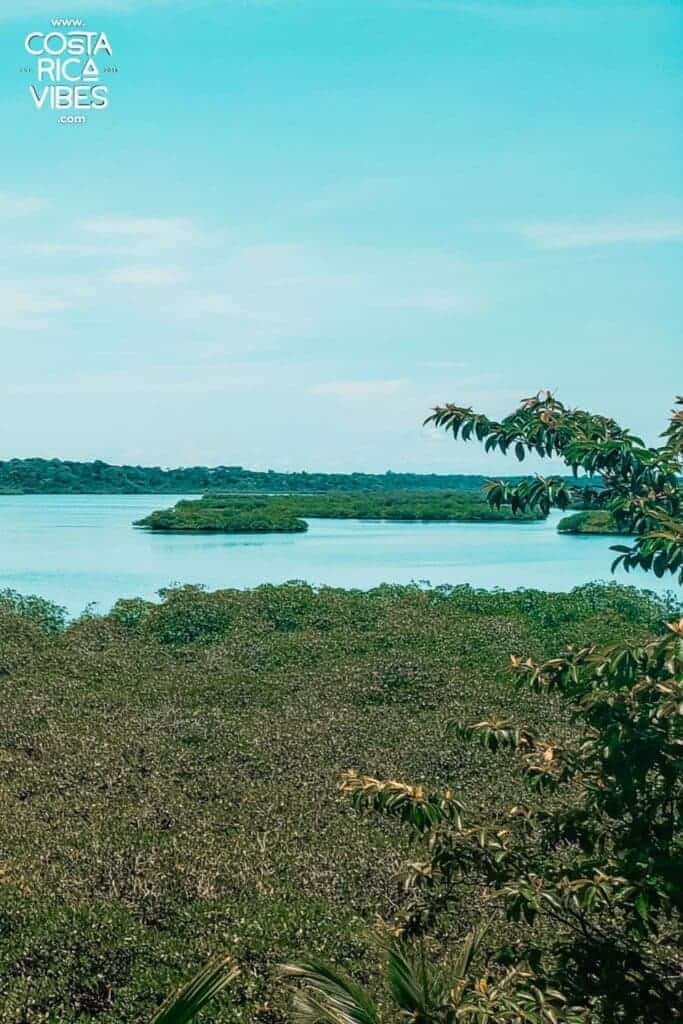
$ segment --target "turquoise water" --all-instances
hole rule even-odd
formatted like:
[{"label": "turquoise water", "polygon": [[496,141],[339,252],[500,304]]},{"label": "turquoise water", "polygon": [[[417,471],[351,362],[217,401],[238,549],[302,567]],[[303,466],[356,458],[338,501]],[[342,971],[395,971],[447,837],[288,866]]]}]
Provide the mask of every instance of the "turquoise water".
[{"label": "turquoise water", "polygon": [[224,587],[250,587],[261,583],[303,579],[315,584],[368,588],[383,582],[469,583],[479,587],[535,587],[563,591],[592,580],[615,578],[662,591],[675,588],[673,583],[642,574],[609,576],[611,537],[562,537],[555,529],[560,513],[553,513],[547,522],[524,524],[467,524],[364,522],[345,520],[312,520],[307,534],[255,536],[151,534],[131,527],[131,522],[157,508],[168,507],[182,496],[0,496],[0,587],[43,596],[64,605],[74,616],[92,602],[98,611],[106,611],[119,596],[153,598],[159,589],[172,583],[201,583],[212,589]]}]

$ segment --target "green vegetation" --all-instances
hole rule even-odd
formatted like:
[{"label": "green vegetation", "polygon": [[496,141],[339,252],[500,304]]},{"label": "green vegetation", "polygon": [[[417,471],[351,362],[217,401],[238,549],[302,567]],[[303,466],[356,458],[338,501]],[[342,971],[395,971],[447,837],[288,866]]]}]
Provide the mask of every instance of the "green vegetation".
[{"label": "green vegetation", "polygon": [[[613,515],[620,530],[636,536],[632,546],[617,545],[612,549],[619,553],[612,566],[621,565],[627,571],[635,567],[653,571],[658,578],[670,573],[683,584],[683,492],[680,481],[683,453],[683,396],[678,398],[668,426],[661,436],[664,441],[659,448],[647,447],[642,440],[610,418],[578,409],[568,409],[547,390],[524,400],[520,407],[500,422],[453,404],[437,408],[427,421],[465,441],[473,438],[483,443],[486,451],[514,452],[520,462],[529,452],[542,457],[560,457],[572,472],[574,484],[559,476],[527,478],[518,483],[503,479],[486,485],[488,499],[493,508],[510,508],[513,512],[539,509],[545,514],[554,506],[563,510],[580,503],[586,508],[606,509]],[[594,485],[596,476],[601,484]]]},{"label": "green vegetation", "polygon": [[558,531],[562,533],[580,534],[627,535],[627,531],[619,527],[613,514],[606,509],[579,512],[561,519],[558,525]]},{"label": "green vegetation", "polygon": [[204,1006],[211,1001],[238,976],[239,971],[229,955],[223,954],[211,961],[191,979],[170,996],[154,1016],[150,1024],[188,1024],[193,1021]]},{"label": "green vegetation", "polygon": [[206,499],[195,501],[182,500],[172,508],[156,511],[133,524],[154,531],[185,532],[261,533],[266,532],[306,532],[307,526],[288,505],[289,498],[227,498],[224,503],[214,504]]},{"label": "green vegetation", "polygon": [[[460,712],[443,728],[446,740],[474,741],[495,758],[504,752],[520,773],[515,801],[502,810],[461,785],[409,783],[346,770],[340,784],[357,811],[402,823],[416,848],[405,867],[403,904],[396,920],[385,976],[390,1011],[384,1013],[365,990],[317,961],[294,965],[290,973],[300,983],[296,1006],[301,1023],[372,1024],[401,1017],[423,1024],[451,1024],[465,1018],[481,1024],[619,1024],[663,1024],[677,1018],[683,994],[680,966],[683,904],[683,626],[682,617],[647,639],[616,635],[609,646],[598,645],[587,631],[563,652],[545,659],[511,650],[511,665],[524,693],[542,697],[549,715],[541,730],[520,701],[513,714]],[[603,487],[592,499],[634,537],[633,546],[616,545],[616,564],[683,576],[683,521],[679,475],[683,458],[683,410],[674,411],[659,448],[652,448],[608,418],[564,407],[550,392],[539,392],[500,422],[455,404],[436,409],[430,420],[465,440],[474,436],[487,449],[561,457],[575,474],[582,470],[602,475]],[[578,495],[561,478],[539,478],[513,485],[500,481],[488,486],[490,504],[515,510],[567,508]],[[441,922],[466,888],[471,888],[479,918],[453,963],[452,947],[440,935]],[[514,933],[494,946],[475,974],[467,966],[492,906],[502,906]]]},{"label": "green vegetation", "polygon": [[[563,594],[387,586],[365,593],[292,584],[243,592],[181,587],[163,591],[161,604],[123,599],[106,618],[87,616],[66,627],[60,609],[8,592],[0,598],[0,838],[0,1014],[9,1023],[149,1020],[187,1022],[200,1009],[205,1024],[247,1021],[280,1024],[292,1015],[302,1024],[669,1024],[682,1004],[683,830],[683,606],[625,586],[590,586]],[[492,449],[560,456],[574,473],[599,474],[603,485],[580,492],[561,477],[494,482],[487,491],[493,509],[533,515],[583,500],[612,515],[633,542],[616,546],[617,563],[683,579],[683,526],[679,477],[683,452],[683,411],[674,413],[660,448],[650,448],[608,418],[568,408],[541,392],[499,423],[456,405],[435,410],[434,423]],[[190,504],[225,513],[224,496]]]},{"label": "green vegetation", "polygon": [[180,501],[172,509],[156,511],[133,525],[160,531],[215,531],[235,533],[250,532],[302,532],[308,528],[303,518],[347,518],[371,520],[473,522],[528,521],[541,518],[541,514],[533,511],[514,514],[509,509],[493,510],[480,494],[463,492],[391,493],[360,492],[356,493],[309,494],[269,497],[209,495],[197,501]]},{"label": "green vegetation", "polygon": [[486,482],[484,476],[393,473],[380,474],[253,471],[240,466],[198,467],[163,469],[158,467],[114,466],[100,460],[88,462],[33,458],[0,461],[0,493],[53,494],[73,493],[138,494],[148,493],[185,494],[211,492],[274,493],[342,491],[373,491],[452,490],[480,491]]},{"label": "green vegetation", "polygon": [[[169,589],[158,606],[141,600],[120,601],[107,618],[86,618],[63,628],[59,608],[8,594],[0,602],[0,1013],[3,1024],[149,1021],[168,993],[217,953],[230,953],[241,969],[227,990],[201,1012],[202,1024],[248,1021],[277,1024],[291,1019],[277,965],[303,955],[333,962],[372,988],[379,988],[385,959],[374,935],[377,917],[390,920],[409,898],[395,874],[402,860],[415,860],[410,838],[392,819],[375,823],[353,812],[336,790],[341,771],[353,768],[387,778],[410,778],[453,789],[474,814],[503,816],[510,803],[521,803],[518,771],[506,758],[456,735],[445,740],[445,725],[455,717],[520,717],[539,732],[574,733],[561,698],[511,689],[510,651],[540,660],[557,655],[568,645],[645,639],[680,612],[659,598],[616,585],[583,587],[570,594],[385,586],[368,593],[292,585],[210,593],[193,588]],[[488,888],[477,871],[452,892],[452,901],[428,937],[427,959],[439,963],[440,950],[460,950],[463,935],[485,913],[492,923],[474,962],[477,970],[493,948],[517,947],[520,926],[507,923],[500,902],[480,903]],[[537,798],[530,788],[523,797],[534,807]]]},{"label": "green vegetation", "polygon": [[[193,467],[170,469],[124,465],[119,467],[99,460],[91,462],[78,462],[56,459],[31,458],[0,461],[0,494],[54,494],[77,493],[132,494],[203,494],[209,492],[250,493],[295,493],[341,491],[456,491],[481,492],[487,481],[486,477],[478,475],[397,473],[389,471],[384,474],[256,471],[237,466]],[[518,482],[523,478],[518,476],[510,479]]]}]

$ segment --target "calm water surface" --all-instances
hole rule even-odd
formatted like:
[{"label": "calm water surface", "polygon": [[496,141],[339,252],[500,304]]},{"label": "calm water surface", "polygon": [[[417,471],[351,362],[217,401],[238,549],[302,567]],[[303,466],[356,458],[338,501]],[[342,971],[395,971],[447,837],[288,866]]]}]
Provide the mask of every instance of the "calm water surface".
[{"label": "calm water surface", "polygon": [[[212,589],[224,587],[247,588],[261,583],[303,579],[312,583],[366,589],[383,582],[469,583],[479,587],[537,587],[549,590],[566,590],[595,579],[610,580],[611,537],[564,537],[555,532],[560,513],[553,513],[546,522],[526,524],[468,524],[365,522],[346,520],[311,520],[308,534],[252,536],[152,534],[132,527],[130,523],[155,509],[173,505],[181,496],[40,496],[0,496],[0,589],[8,587],[54,600],[76,615],[93,601],[98,611],[107,611],[119,596],[154,598],[158,589],[173,583],[201,583]],[[652,575],[618,573],[616,579],[659,590],[675,589],[671,581],[657,581]]]}]

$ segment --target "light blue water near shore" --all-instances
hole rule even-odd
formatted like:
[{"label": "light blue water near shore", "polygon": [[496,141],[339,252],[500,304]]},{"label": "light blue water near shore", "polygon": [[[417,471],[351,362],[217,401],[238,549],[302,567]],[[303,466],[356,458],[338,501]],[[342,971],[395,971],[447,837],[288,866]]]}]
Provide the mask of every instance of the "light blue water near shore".
[{"label": "light blue water near shore", "polygon": [[0,589],[8,588],[45,597],[65,606],[73,616],[95,601],[97,611],[107,611],[118,597],[154,598],[158,589],[174,582],[205,584],[209,589],[254,586],[260,583],[304,579],[312,583],[366,589],[383,582],[402,583],[421,581],[511,589],[522,586],[565,591],[589,581],[614,579],[661,591],[678,589],[671,579],[658,581],[650,574],[610,574],[612,537],[566,537],[555,532],[560,513],[552,513],[547,521],[527,524],[469,524],[368,522],[348,520],[311,520],[308,533],[263,536],[152,534],[132,527],[130,523],[155,509],[173,505],[181,496],[42,495],[38,496],[0,496]]}]

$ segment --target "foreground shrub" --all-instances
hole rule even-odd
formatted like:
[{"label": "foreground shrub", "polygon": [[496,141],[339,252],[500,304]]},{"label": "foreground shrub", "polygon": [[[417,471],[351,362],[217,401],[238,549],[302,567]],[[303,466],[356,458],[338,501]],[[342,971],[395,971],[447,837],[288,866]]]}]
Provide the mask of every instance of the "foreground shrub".
[{"label": "foreground shrub", "polygon": [[40,597],[31,595],[23,595],[10,589],[0,590],[0,616],[19,616],[23,619],[35,624],[42,633],[53,634],[60,632],[64,627],[66,622],[66,609],[50,601]]},{"label": "foreground shrub", "polygon": [[[233,616],[232,601],[228,592],[205,593],[202,586],[185,585],[165,589],[159,592],[163,600],[162,604],[153,606],[144,617],[145,629],[162,643],[174,645],[183,645],[199,641],[205,642],[212,638],[223,634],[229,629]],[[196,600],[200,594],[202,599]]]},{"label": "foreground shrub", "polygon": [[[315,959],[334,963],[383,1000],[383,955],[375,944],[375,922],[405,911],[407,896],[397,875],[402,860],[417,859],[399,821],[370,822],[348,810],[335,787],[340,771],[350,765],[378,776],[456,786],[474,821],[519,802],[516,763],[456,735],[444,740],[446,723],[455,717],[520,717],[539,734],[571,734],[562,696],[510,690],[509,652],[531,652],[539,663],[556,655],[561,641],[604,644],[618,637],[642,642],[669,614],[666,601],[630,588],[595,586],[564,594],[386,586],[367,593],[294,584],[242,592],[168,591],[158,603],[123,603],[116,615],[87,618],[49,634],[12,610],[0,624],[0,663],[11,671],[0,679],[0,1020],[13,1024],[150,1021],[165,997],[219,951],[231,952],[241,971],[226,991],[201,1011],[202,1024],[278,1024],[291,1019],[276,965],[306,952]],[[425,938],[427,961],[438,964],[476,925],[486,888],[474,877],[471,885],[453,888],[452,900]],[[495,903],[486,907],[491,923],[472,969],[492,979],[508,969],[490,958],[516,937]],[[193,629],[182,632],[182,603]]]}]

